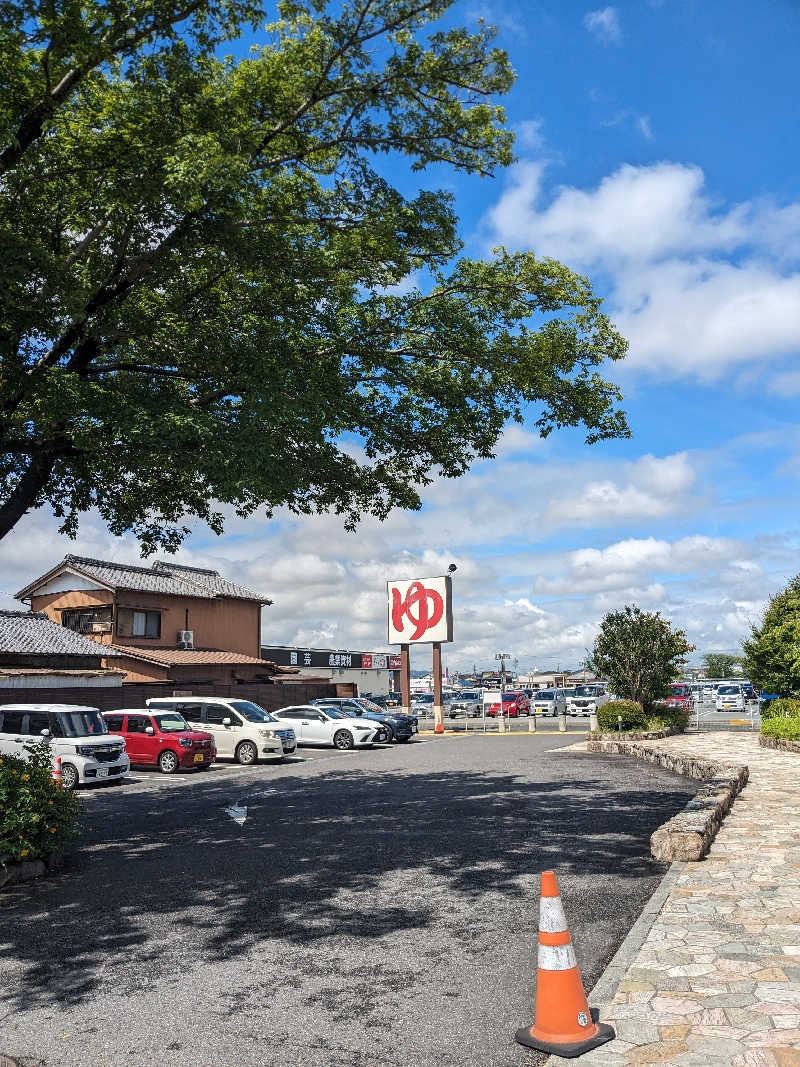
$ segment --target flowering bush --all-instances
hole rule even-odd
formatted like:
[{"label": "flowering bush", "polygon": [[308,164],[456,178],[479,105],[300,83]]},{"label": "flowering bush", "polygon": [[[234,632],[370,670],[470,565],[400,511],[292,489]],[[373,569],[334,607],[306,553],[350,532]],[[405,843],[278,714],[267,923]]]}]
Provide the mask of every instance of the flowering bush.
[{"label": "flowering bush", "polygon": [[37,743],[29,746],[30,759],[24,759],[9,755],[0,756],[0,858],[19,860],[37,859],[60,849],[79,834],[80,805],[77,796],[53,780],[51,757],[47,743]]}]

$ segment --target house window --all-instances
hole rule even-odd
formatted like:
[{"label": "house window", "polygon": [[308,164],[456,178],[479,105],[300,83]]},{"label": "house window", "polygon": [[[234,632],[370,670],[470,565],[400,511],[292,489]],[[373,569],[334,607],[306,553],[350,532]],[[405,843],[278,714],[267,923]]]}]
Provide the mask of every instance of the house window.
[{"label": "house window", "polygon": [[86,634],[111,632],[112,610],[110,606],[96,608],[64,610],[61,613],[61,624],[65,627],[77,632]]},{"label": "house window", "polygon": [[160,612],[152,611],[133,611],[133,637],[159,638],[161,634],[161,617]]}]

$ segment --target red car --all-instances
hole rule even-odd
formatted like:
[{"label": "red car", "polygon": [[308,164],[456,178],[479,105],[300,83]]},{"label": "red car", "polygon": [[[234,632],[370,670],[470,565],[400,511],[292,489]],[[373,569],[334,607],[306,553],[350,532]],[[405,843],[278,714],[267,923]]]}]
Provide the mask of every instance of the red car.
[{"label": "red car", "polygon": [[[518,691],[509,691],[502,694],[503,710],[503,715],[509,717],[517,717],[524,714],[529,714],[530,704],[530,700],[526,693]],[[499,703],[495,702],[489,708],[487,714],[493,717],[497,716],[499,709]]]},{"label": "red car", "polygon": [[187,769],[194,768],[207,769],[216,759],[216,747],[211,733],[193,730],[180,714],[172,711],[151,712],[147,709],[124,709],[102,714],[109,733],[122,735],[131,764],[157,766],[163,773],[170,774],[181,768]]},{"label": "red car", "polygon": [[664,703],[669,707],[679,707],[690,711],[692,707],[692,691],[689,685],[681,683],[672,683],[669,688],[670,692]]}]

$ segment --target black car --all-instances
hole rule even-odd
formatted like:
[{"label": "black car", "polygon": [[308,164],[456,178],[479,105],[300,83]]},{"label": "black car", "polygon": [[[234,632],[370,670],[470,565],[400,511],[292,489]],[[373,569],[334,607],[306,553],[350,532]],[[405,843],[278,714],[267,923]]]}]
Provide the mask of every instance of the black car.
[{"label": "black car", "polygon": [[346,714],[371,719],[383,724],[389,734],[388,741],[409,742],[418,731],[418,724],[415,716],[407,715],[388,709],[384,709],[370,700],[362,697],[332,697],[314,699],[311,703],[321,706],[333,706]]}]

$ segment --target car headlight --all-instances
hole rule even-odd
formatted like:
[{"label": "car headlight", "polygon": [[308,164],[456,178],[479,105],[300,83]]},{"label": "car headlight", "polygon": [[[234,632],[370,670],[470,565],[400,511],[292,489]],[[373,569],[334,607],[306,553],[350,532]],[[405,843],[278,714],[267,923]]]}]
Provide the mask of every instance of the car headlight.
[{"label": "car headlight", "polygon": [[362,732],[369,732],[374,728],[361,725],[353,725],[352,729]]},{"label": "car headlight", "polygon": [[277,736],[274,730],[268,729],[259,729],[259,736],[266,738],[274,738]]},{"label": "car headlight", "polygon": [[191,739],[187,738],[179,738],[179,744],[181,747],[188,748],[192,747],[193,743]]}]

